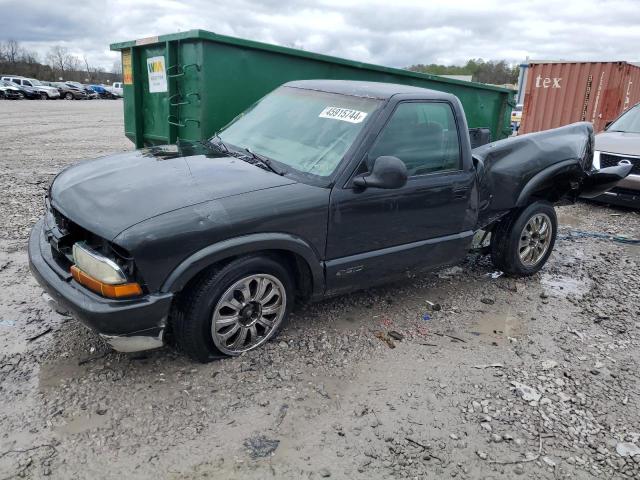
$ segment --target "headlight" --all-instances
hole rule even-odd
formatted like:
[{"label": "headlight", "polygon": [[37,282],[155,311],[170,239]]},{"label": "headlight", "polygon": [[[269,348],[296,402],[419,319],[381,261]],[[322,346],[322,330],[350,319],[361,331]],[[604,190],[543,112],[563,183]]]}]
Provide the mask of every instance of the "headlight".
[{"label": "headlight", "polygon": [[115,298],[123,298],[142,295],[142,287],[137,283],[129,283],[125,274],[119,266],[112,260],[99,254],[81,242],[74,243],[72,251],[73,253],[74,264],[71,268],[71,273],[74,279],[82,285],[106,297]]},{"label": "headlight", "polygon": [[73,257],[75,265],[85,273],[94,278],[104,283],[113,285],[125,283],[127,279],[121,268],[113,261],[103,256],[92,250],[82,243],[75,243],[73,246]]}]

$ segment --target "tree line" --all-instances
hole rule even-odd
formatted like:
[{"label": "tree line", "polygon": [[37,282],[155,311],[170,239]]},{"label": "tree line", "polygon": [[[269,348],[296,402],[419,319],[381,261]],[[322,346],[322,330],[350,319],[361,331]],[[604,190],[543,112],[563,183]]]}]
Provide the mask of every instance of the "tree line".
[{"label": "tree line", "polygon": [[518,80],[519,70],[519,66],[510,64],[506,60],[490,61],[485,61],[482,59],[471,59],[465,65],[459,66],[450,66],[435,64],[418,64],[407,67],[408,70],[422,73],[426,73],[438,75],[472,75],[472,81],[477,82],[500,85],[505,84],[516,84]]},{"label": "tree line", "polygon": [[90,64],[86,56],[80,57],[73,54],[65,47],[54,45],[49,50],[42,61],[37,53],[24,47],[18,42],[14,40],[0,41],[0,74],[22,76],[47,81],[77,81],[83,83],[110,83],[121,80],[121,69],[117,61],[111,72],[107,72],[104,68]]}]

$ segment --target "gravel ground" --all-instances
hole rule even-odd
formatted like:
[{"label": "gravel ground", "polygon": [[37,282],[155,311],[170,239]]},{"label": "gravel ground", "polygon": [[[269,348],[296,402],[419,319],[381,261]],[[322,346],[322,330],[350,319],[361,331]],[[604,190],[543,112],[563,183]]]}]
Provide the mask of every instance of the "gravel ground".
[{"label": "gravel ground", "polygon": [[640,237],[640,214],[590,203],[559,208],[561,227],[555,251],[543,272],[527,279],[491,278],[492,267],[486,258],[470,255],[462,265],[426,276],[296,309],[281,337],[258,351],[205,365],[194,364],[168,347],[143,354],[117,354],[74,320],[52,312],[42,300],[41,291],[29,273],[25,246],[29,229],[42,212],[42,193],[56,171],[79,160],[133,148],[123,134],[121,101],[24,101],[0,103],[0,414],[0,477],[201,479],[206,478],[495,478],[638,478],[640,474],[640,385],[637,366],[640,340],[639,247],[576,233],[582,231]]}]

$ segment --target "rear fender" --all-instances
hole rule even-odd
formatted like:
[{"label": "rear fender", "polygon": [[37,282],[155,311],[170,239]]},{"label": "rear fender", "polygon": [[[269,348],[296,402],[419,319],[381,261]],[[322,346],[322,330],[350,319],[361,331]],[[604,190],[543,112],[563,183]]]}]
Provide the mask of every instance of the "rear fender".
[{"label": "rear fender", "polygon": [[556,202],[562,197],[570,192],[573,184],[577,187],[579,181],[583,174],[583,171],[579,161],[575,159],[560,162],[545,169],[536,174],[524,187],[521,191],[516,202],[515,207],[525,207],[530,201],[531,197],[536,196],[540,196],[540,192],[546,192],[541,196],[552,203]]}]

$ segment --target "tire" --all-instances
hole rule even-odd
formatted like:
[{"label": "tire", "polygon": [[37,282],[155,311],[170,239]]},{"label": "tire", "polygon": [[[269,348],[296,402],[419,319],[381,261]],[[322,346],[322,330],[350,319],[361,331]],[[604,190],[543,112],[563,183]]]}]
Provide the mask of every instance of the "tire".
[{"label": "tire", "polygon": [[[265,256],[247,256],[235,260],[222,267],[210,269],[202,273],[181,295],[174,307],[170,321],[177,347],[194,360],[204,363],[224,356],[235,356],[258,347],[275,337],[286,321],[293,305],[294,293],[292,276],[288,270],[274,258]],[[248,294],[243,292],[243,285],[248,285]]]},{"label": "tire", "polygon": [[18,94],[18,98],[19,100],[23,100],[25,97],[24,93],[23,92],[19,92]]},{"label": "tire", "polygon": [[73,100],[74,98],[73,94],[71,92],[67,92],[64,96],[64,99],[67,100]]},{"label": "tire", "polygon": [[553,249],[557,233],[557,218],[555,210],[549,202],[537,201],[522,209],[514,212],[500,222],[492,232],[491,249],[491,258],[495,267],[510,275],[517,276],[529,276],[538,272],[546,263]]},{"label": "tire", "polygon": [[45,93],[41,93],[40,95],[40,99],[43,100],[48,100],[49,98],[49,96]]}]

